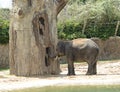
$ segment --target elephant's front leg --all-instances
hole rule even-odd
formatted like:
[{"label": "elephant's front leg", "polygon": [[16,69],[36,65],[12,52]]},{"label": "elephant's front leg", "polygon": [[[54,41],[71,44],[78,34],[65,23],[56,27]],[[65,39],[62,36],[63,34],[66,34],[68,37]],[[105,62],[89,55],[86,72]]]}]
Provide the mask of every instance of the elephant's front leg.
[{"label": "elephant's front leg", "polygon": [[66,75],[75,75],[74,66],[74,62],[70,60],[68,60],[68,74]]}]

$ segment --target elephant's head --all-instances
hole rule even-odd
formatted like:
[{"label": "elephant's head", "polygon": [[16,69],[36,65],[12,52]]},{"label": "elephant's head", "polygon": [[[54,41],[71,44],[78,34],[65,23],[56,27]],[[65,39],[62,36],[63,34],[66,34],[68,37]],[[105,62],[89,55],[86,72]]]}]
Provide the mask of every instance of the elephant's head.
[{"label": "elephant's head", "polygon": [[63,41],[59,41],[56,48],[57,55],[58,57],[66,55],[65,54],[65,42]]}]

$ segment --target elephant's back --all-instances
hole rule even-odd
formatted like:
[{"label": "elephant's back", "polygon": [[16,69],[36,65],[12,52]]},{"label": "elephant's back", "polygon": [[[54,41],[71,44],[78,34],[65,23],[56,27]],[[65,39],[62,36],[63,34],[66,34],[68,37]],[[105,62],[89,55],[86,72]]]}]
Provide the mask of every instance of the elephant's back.
[{"label": "elephant's back", "polygon": [[75,47],[80,47],[81,48],[87,46],[88,42],[90,39],[83,38],[80,38],[72,40],[72,46]]},{"label": "elephant's back", "polygon": [[98,46],[93,40],[85,38],[80,38],[72,40],[72,46],[75,47],[83,47],[87,46],[94,47],[98,48]]}]

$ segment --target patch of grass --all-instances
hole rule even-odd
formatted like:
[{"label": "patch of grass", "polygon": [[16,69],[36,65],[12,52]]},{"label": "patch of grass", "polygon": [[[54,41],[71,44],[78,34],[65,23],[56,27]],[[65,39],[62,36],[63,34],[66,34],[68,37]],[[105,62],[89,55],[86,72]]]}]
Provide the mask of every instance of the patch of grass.
[{"label": "patch of grass", "polygon": [[9,68],[0,68],[0,71],[9,70]]},{"label": "patch of grass", "polygon": [[22,90],[18,90],[10,91],[8,92],[119,92],[120,90],[120,85],[116,85],[110,86],[112,85],[108,86],[110,85],[107,85],[103,86],[52,86],[37,88],[31,88]]}]

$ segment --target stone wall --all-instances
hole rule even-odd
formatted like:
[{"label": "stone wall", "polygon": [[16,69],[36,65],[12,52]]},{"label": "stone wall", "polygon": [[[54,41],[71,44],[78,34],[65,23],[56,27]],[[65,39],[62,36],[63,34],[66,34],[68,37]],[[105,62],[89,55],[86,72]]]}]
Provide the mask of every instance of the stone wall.
[{"label": "stone wall", "polygon": [[[106,40],[102,40],[97,38],[92,38],[92,40],[94,40],[98,45],[100,47],[99,60],[103,60],[116,59],[120,59],[120,37],[112,37]],[[9,54],[9,45],[8,44],[6,45],[0,45],[0,68],[4,68],[9,66],[9,58],[8,60]]]},{"label": "stone wall", "polygon": [[100,49],[99,60],[103,60],[112,59],[120,59],[120,37],[110,37],[110,38],[106,40],[102,40],[97,38],[92,38],[92,40],[93,40],[99,45]]},{"label": "stone wall", "polygon": [[0,68],[5,68],[9,67],[9,48],[8,44],[4,45],[0,45]]}]

